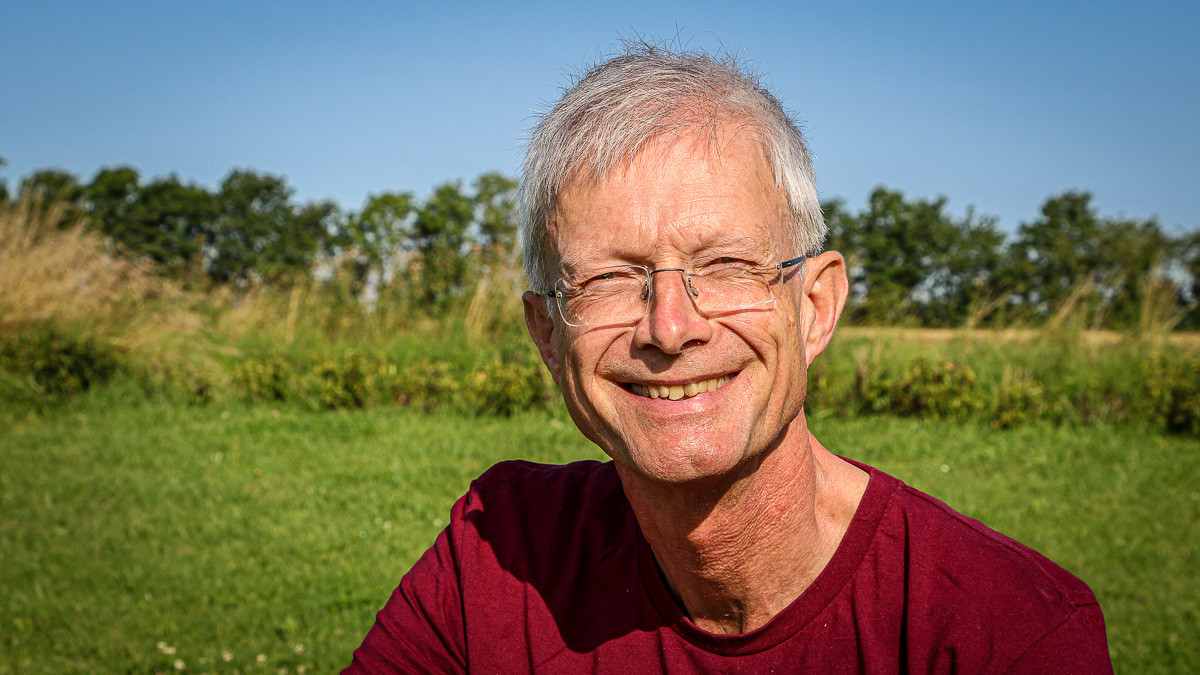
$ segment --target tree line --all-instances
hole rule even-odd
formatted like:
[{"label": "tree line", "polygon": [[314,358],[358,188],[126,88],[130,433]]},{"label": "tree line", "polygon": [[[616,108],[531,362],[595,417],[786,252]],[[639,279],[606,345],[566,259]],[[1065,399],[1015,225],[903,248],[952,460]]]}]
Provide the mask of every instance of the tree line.
[{"label": "tree line", "polygon": [[[239,285],[276,284],[334,269],[349,280],[349,292],[361,297],[403,281],[407,302],[425,311],[450,311],[488,269],[516,261],[516,180],[497,172],[481,174],[469,186],[447,181],[422,200],[405,191],[370,195],[359,210],[345,210],[332,201],[297,203],[293,189],[280,177],[249,170],[232,170],[214,190],[170,176],[145,180],[134,167],[103,168],[86,184],[71,173],[50,168],[26,176],[13,196],[0,182],[0,202],[24,197],[42,204],[67,203],[64,225],[83,219],[116,249],[153,260],[162,273],[187,280]],[[1067,314],[1085,319],[1090,328],[1200,327],[1200,230],[1172,234],[1153,219],[1140,220],[1099,215],[1088,192],[1071,191],[1046,199],[1036,220],[1021,224],[1010,236],[998,228],[996,219],[968,212],[960,217],[947,213],[947,199],[910,199],[900,192],[879,186],[857,212],[838,199],[821,204],[830,229],[826,247],[844,254],[851,283],[849,320],[861,324],[943,327],[1037,325]]]}]

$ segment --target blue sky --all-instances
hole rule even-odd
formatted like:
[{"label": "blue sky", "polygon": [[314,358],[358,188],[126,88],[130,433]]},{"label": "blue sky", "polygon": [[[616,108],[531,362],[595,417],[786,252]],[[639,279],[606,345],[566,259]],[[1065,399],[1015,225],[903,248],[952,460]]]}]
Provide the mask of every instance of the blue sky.
[{"label": "blue sky", "polygon": [[534,3],[28,2],[0,1],[0,150],[10,187],[34,169],[64,168],[87,180],[101,167],[128,163],[150,178],[170,173],[213,187],[235,166],[283,175],[302,200],[332,198],[346,209],[358,209],[368,193],[405,190],[424,197],[438,183],[497,169],[515,175],[533,112],[552,101],[573,72],[619,49],[622,37],[669,38],[694,47],[735,51],[759,73],[805,128],[815,156],[821,198],[842,197],[852,209],[861,208],[869,191],[880,183],[914,197],[947,196],[956,214],[972,205],[1009,229],[1034,218],[1046,197],[1071,189],[1089,189],[1101,214],[1143,218],[1156,215],[1168,230],[1200,228],[1200,2],[856,3],[851,9],[827,3],[679,2]]}]

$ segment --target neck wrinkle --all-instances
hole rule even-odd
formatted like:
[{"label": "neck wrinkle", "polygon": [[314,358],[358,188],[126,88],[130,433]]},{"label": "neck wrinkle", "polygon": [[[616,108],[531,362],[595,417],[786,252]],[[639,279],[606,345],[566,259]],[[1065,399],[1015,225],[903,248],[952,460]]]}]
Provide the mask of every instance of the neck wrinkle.
[{"label": "neck wrinkle", "polygon": [[[735,477],[700,485],[655,485],[618,467],[626,493],[670,592],[697,626],[712,633],[739,634],[759,628],[794,601],[815,580],[834,553],[866,485],[865,475],[848,511],[828,476],[821,452],[840,463],[813,438],[801,424],[772,447],[756,456]],[[787,436],[799,432],[802,436],[795,441]]]}]

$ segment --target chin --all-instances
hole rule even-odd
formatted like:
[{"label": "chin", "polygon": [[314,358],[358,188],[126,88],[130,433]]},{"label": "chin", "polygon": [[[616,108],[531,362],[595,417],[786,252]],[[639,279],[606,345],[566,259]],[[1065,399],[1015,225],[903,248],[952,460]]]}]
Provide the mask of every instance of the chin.
[{"label": "chin", "polygon": [[666,445],[661,443],[650,445],[637,444],[627,447],[625,460],[618,463],[628,464],[627,468],[654,482],[676,484],[707,480],[735,474],[744,465],[748,458],[744,445],[727,434],[720,438],[671,439]]}]

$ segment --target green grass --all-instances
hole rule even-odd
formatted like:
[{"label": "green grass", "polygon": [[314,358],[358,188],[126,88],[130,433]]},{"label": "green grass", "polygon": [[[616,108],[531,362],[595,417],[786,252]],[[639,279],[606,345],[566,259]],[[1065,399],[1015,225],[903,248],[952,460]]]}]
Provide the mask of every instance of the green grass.
[{"label": "green grass", "polygon": [[[466,417],[381,407],[365,411],[313,413],[297,407],[258,405],[191,406],[152,400],[118,384],[0,432],[0,672],[172,672],[179,659],[189,671],[326,672],[343,667],[404,570],[435,537],[452,502],[487,465],[514,456],[555,463],[599,455],[560,412],[507,419]],[[1200,671],[1200,585],[1196,573],[1196,527],[1200,522],[1200,441],[1109,427],[1072,428],[1030,425],[999,432],[983,424],[829,417],[812,422],[817,435],[834,451],[872,463],[1046,553],[1092,585],[1106,611],[1111,648],[1119,671]]]}]

